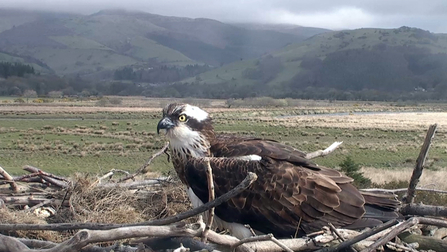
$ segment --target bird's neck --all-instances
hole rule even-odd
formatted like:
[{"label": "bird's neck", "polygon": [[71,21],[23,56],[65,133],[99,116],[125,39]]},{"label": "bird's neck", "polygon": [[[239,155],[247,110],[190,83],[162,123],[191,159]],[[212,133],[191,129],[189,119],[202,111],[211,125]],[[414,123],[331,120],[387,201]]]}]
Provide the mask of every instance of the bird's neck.
[{"label": "bird's neck", "polygon": [[179,141],[175,138],[170,140],[170,146],[172,157],[172,161],[175,169],[179,177],[186,186],[187,184],[185,177],[185,167],[190,160],[193,159],[205,157],[211,157],[210,150],[210,144],[204,136],[199,137],[186,139],[182,141]]}]

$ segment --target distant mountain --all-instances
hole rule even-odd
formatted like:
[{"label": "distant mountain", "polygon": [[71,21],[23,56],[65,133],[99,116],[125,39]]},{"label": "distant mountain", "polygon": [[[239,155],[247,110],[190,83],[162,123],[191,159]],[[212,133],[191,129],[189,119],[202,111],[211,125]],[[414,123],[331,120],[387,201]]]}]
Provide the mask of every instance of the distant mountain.
[{"label": "distant mountain", "polygon": [[[291,44],[281,49],[258,58],[235,62],[209,71],[183,81],[192,85],[205,85],[219,84],[214,87],[220,89],[219,94],[223,94],[223,89],[229,89],[225,96],[230,97],[234,94],[242,94],[250,96],[258,96],[263,95],[279,97],[338,99],[371,99],[392,99],[405,93],[406,98],[414,96],[423,99],[447,99],[447,34],[436,34],[416,28],[402,27],[397,29],[377,29],[373,28],[341,31],[335,31],[318,34],[304,41]],[[189,95],[179,85],[182,94]]]},{"label": "distant mountain", "polygon": [[126,66],[136,66],[143,67],[157,65],[170,65],[185,66],[189,64],[205,64],[216,66],[268,54],[289,44],[299,42],[320,31],[312,28],[299,27],[303,32],[284,32],[277,29],[258,29],[227,24],[215,20],[198,18],[169,17],[141,12],[134,12],[119,10],[106,10],[90,15],[80,15],[61,13],[36,12],[0,9],[0,61],[13,61],[32,64],[37,71],[55,73],[59,75],[78,75],[86,77],[100,79],[113,77],[113,72]]},{"label": "distant mountain", "polygon": [[318,34],[328,32],[332,30],[320,28],[306,27],[290,24],[269,24],[247,23],[233,23],[233,25],[243,28],[251,30],[267,30],[280,32],[290,34],[306,37],[311,37]]}]

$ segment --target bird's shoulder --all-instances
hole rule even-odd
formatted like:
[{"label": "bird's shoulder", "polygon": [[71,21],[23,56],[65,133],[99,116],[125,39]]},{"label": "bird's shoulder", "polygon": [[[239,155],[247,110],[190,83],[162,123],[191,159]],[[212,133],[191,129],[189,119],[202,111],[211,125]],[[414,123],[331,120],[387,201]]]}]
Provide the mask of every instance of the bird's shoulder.
[{"label": "bird's shoulder", "polygon": [[225,134],[220,134],[215,137],[211,144],[210,150],[214,157],[231,158],[255,155],[260,157],[263,161],[263,166],[273,169],[279,169],[277,172],[285,167],[292,167],[295,172],[307,172],[313,174],[318,174],[332,179],[337,183],[349,183],[353,181],[353,179],[334,169],[324,167],[316,164],[305,157],[306,153],[290,146],[281,143],[274,140],[254,137],[248,137]]}]

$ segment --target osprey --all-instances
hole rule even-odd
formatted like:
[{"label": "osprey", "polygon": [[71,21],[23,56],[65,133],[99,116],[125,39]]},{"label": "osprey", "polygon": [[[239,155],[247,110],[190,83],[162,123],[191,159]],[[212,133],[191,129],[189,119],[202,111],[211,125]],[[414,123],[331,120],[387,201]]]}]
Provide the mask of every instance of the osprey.
[{"label": "osprey", "polygon": [[216,198],[227,192],[239,184],[250,171],[256,173],[259,177],[253,184],[239,195],[216,207],[214,224],[217,228],[229,230],[235,237],[242,238],[252,236],[252,232],[244,226],[248,224],[257,233],[271,233],[277,237],[289,237],[319,230],[330,222],[336,227],[359,228],[375,226],[385,221],[398,217],[397,210],[399,202],[387,195],[360,192],[352,185],[353,179],[335,170],[317,165],[304,158],[305,154],[291,147],[272,140],[216,134],[208,113],[198,107],[187,104],[174,104],[167,105],[163,110],[163,117],[158,123],[157,132],[163,129],[169,139],[173,165],[182,183],[186,185],[188,194],[195,208],[209,200],[205,158],[209,159],[212,168]]}]

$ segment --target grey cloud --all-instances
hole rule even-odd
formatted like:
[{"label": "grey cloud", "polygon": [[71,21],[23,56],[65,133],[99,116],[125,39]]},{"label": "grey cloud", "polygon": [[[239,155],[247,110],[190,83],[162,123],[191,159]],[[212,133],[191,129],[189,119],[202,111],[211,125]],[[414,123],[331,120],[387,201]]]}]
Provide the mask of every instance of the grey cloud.
[{"label": "grey cloud", "polygon": [[103,9],[118,8],[143,11],[155,14],[196,18],[201,17],[214,19],[226,22],[251,22],[274,23],[288,22],[301,25],[335,29],[351,29],[363,27],[379,27],[390,28],[404,25],[417,27],[435,32],[447,32],[447,9],[447,2],[443,0],[422,1],[418,0],[341,0],[337,1],[329,0],[322,1],[308,0],[228,0],[224,1],[212,0],[128,0],[124,1],[96,0],[1,0],[0,7],[72,12],[90,14]]}]

